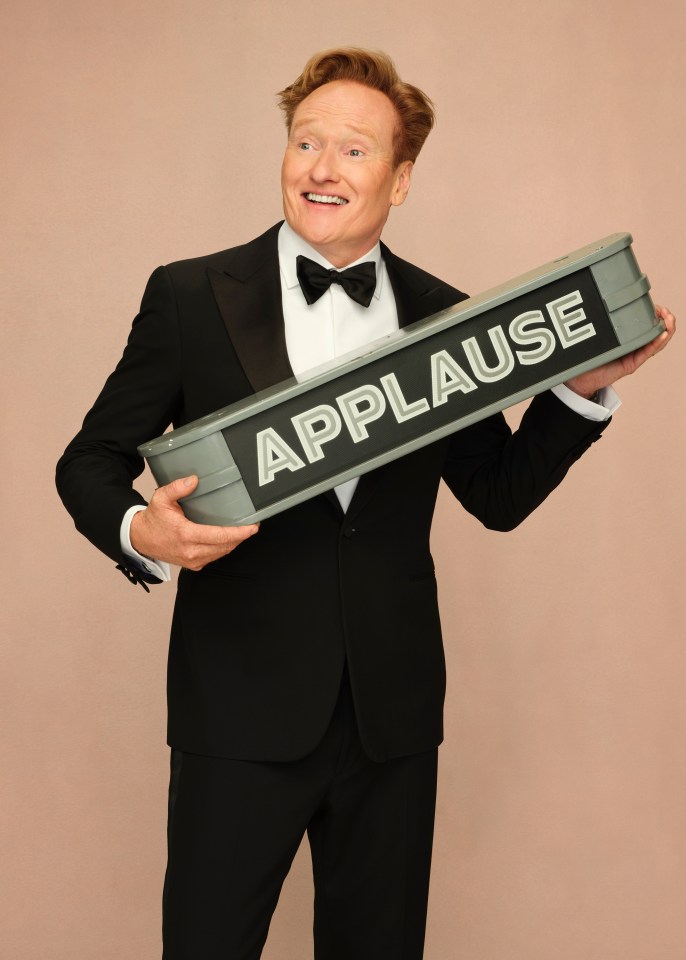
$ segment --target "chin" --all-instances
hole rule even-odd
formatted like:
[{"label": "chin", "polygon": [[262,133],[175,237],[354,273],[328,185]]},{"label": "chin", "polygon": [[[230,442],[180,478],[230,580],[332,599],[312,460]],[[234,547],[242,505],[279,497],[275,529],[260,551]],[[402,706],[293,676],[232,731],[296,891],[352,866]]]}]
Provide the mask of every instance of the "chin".
[{"label": "chin", "polygon": [[295,226],[294,228],[307,243],[316,248],[330,246],[340,241],[337,237],[326,231],[321,231],[304,229],[299,230]]}]

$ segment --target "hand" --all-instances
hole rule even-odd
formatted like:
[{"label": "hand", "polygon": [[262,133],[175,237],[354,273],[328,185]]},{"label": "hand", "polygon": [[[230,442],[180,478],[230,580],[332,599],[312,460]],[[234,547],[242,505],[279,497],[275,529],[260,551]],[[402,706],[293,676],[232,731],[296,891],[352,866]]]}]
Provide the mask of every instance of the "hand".
[{"label": "hand", "polygon": [[194,523],[186,518],[178,500],[192,493],[198,483],[197,475],[178,479],[157,489],[153,495],[147,508],[133,515],[130,530],[131,544],[138,553],[158,561],[164,561],[197,571],[201,570],[205,565],[231,552],[244,540],[258,532],[259,524],[240,526],[213,526]]},{"label": "hand", "polygon": [[635,351],[586,373],[577,376],[566,382],[567,387],[583,397],[590,398],[599,390],[612,384],[622,377],[632,374],[647,360],[654,356],[665,347],[675,332],[676,324],[675,318],[669,310],[656,305],[656,317],[662,320],[665,326],[665,331],[649,343]]}]

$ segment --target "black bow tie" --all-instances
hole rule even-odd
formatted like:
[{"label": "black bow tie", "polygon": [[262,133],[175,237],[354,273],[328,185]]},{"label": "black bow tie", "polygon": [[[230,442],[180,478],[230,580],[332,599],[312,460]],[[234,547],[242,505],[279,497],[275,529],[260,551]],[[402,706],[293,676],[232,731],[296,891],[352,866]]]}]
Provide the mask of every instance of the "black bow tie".
[{"label": "black bow tie", "polygon": [[325,268],[305,256],[297,255],[296,260],[297,275],[303,294],[309,306],[315,303],[334,282],[340,284],[351,299],[365,307],[370,305],[376,286],[376,277],[375,262],[368,261],[342,271]]}]

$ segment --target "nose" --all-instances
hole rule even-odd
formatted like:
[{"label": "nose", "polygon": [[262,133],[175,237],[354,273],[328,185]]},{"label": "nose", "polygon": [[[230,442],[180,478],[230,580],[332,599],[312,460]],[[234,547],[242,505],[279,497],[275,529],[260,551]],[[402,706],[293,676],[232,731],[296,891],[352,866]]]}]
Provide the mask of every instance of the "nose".
[{"label": "nose", "polygon": [[310,175],[312,180],[317,183],[334,182],[338,182],[339,175],[336,150],[332,147],[328,145],[317,152],[315,161],[310,169]]}]

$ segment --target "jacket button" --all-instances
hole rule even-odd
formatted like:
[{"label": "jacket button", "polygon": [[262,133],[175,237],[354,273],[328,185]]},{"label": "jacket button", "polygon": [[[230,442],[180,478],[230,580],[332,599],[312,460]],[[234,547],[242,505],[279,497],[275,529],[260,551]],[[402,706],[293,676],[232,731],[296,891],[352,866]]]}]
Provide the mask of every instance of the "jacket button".
[{"label": "jacket button", "polygon": [[352,537],[356,532],[356,528],[352,527],[347,527],[344,531],[344,535],[347,539],[348,538]]}]

